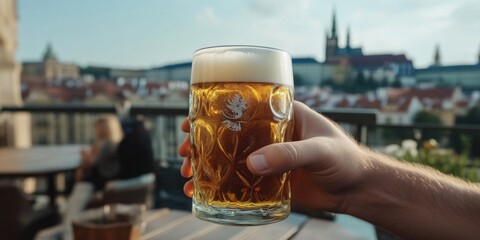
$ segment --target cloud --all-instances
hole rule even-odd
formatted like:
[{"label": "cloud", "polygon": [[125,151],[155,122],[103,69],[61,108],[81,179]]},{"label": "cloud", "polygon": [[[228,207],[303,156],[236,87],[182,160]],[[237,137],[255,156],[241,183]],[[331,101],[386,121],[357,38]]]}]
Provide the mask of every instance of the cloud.
[{"label": "cloud", "polygon": [[215,22],[217,21],[217,17],[213,8],[211,7],[204,7],[195,17],[196,21],[202,23],[210,23]]},{"label": "cloud", "polygon": [[480,4],[476,1],[478,0],[472,0],[466,2],[455,9],[452,14],[454,20],[460,24],[465,25],[474,24],[479,27],[480,21],[479,23]]},{"label": "cloud", "polygon": [[262,16],[269,17],[283,14],[288,13],[288,14],[297,13],[301,13],[307,11],[311,4],[310,0],[299,0],[295,1],[287,0],[249,0],[248,4],[248,8],[250,11]]}]

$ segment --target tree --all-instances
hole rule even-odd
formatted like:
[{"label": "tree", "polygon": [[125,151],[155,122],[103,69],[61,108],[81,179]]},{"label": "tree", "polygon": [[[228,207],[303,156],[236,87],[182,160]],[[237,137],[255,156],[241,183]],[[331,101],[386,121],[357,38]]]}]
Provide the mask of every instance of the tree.
[{"label": "tree", "polygon": [[[480,137],[478,134],[460,133],[453,133],[450,140],[450,145],[455,149],[457,153],[467,154],[471,157],[477,158],[480,157]],[[480,106],[475,106],[470,108],[465,116],[458,116],[456,119],[456,125],[478,125],[480,122]]]},{"label": "tree", "polygon": [[82,75],[89,74],[94,76],[96,78],[94,79],[106,78],[110,78],[110,73],[111,69],[106,67],[99,67],[89,66],[87,67],[81,67],[80,70],[80,74]]},{"label": "tree", "polygon": [[[384,144],[388,144],[399,143],[404,140],[407,139],[413,139],[414,137],[413,131],[405,131],[404,129],[398,128],[387,127],[384,127],[380,128],[382,138],[384,142]],[[391,118],[387,118],[385,122],[385,125],[392,125],[392,120]]]},{"label": "tree", "polygon": [[365,80],[364,73],[361,71],[360,70],[357,74],[355,81],[356,86],[357,85],[361,85],[365,84]]},{"label": "tree", "polygon": [[402,87],[402,85],[400,79],[397,77],[392,84],[393,89],[394,88],[398,88]]},{"label": "tree", "polygon": [[380,83],[380,86],[383,87],[388,87],[389,85],[389,84],[388,80],[385,76]]},{"label": "tree", "polygon": [[[442,123],[439,117],[435,114],[431,112],[425,111],[419,111],[414,117],[413,122],[417,124],[424,124],[441,126],[443,124]],[[434,138],[432,139],[440,140],[441,135],[438,131],[434,130],[424,130],[422,134],[422,138],[425,139],[429,139]]]}]

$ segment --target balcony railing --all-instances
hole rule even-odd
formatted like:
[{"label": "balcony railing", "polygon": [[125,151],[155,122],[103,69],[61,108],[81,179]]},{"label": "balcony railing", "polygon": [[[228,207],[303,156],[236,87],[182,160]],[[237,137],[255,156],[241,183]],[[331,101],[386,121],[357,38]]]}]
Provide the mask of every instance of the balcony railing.
[{"label": "balcony railing", "polygon": [[[156,206],[187,209],[191,206],[191,200],[185,197],[182,192],[182,186],[186,180],[180,176],[178,170],[181,160],[177,152],[178,145],[183,141],[185,134],[181,131],[179,126],[188,113],[188,108],[146,107],[139,107],[135,106],[129,112],[133,117],[142,118],[150,133],[157,167]],[[31,114],[32,143],[36,145],[49,144],[87,144],[92,142],[93,136],[94,123],[96,116],[107,113],[114,114],[116,109],[112,106],[55,105],[49,106],[38,106],[13,107],[7,106],[0,108],[0,113],[11,113],[26,112]],[[428,132],[439,133],[442,139],[447,139],[446,143],[439,142],[443,144],[451,144],[450,136],[454,134],[465,134],[474,139],[480,139],[480,126],[457,126],[449,127],[420,124],[406,125],[376,124],[376,111],[354,110],[323,111],[316,109],[321,113],[332,120],[341,124],[358,141],[373,148],[380,148],[392,143],[398,143],[405,138],[412,138],[420,142],[425,139]],[[70,180],[65,192],[69,192],[72,184]],[[386,133],[390,135],[391,139],[385,139]],[[468,168],[472,167],[470,162]],[[0,122],[0,131],[2,126]]]},{"label": "balcony railing", "polygon": [[[32,136],[32,144],[51,144],[74,143],[87,144],[93,140],[93,123],[96,116],[100,114],[111,113],[112,115],[116,111],[114,106],[57,105],[44,106],[40,105],[33,105],[20,107],[4,106],[0,108],[0,112],[27,112],[32,114],[32,130],[40,136]],[[382,146],[391,143],[387,140],[383,139],[380,132],[389,130],[409,136],[419,141],[426,139],[423,133],[428,132],[436,132],[443,136],[455,134],[467,134],[474,137],[480,137],[480,125],[472,125],[444,126],[424,124],[398,125],[376,123],[376,111],[352,109],[345,110],[325,111],[315,109],[325,116],[341,124],[347,129],[358,142],[375,147]],[[169,162],[174,162],[179,160],[176,149],[182,140],[184,135],[179,129],[179,125],[188,113],[188,108],[169,107],[135,106],[130,109],[130,114],[135,117],[143,118],[151,133],[156,159]]]}]

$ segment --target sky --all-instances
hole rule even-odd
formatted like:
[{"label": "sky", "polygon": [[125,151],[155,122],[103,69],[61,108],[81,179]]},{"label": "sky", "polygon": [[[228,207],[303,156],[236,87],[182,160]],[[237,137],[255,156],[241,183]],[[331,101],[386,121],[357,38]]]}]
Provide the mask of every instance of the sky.
[{"label": "sky", "polygon": [[325,32],[330,29],[333,9],[337,11],[337,27],[340,39],[340,45],[344,47],[347,27],[351,27],[351,42],[354,47],[363,47],[364,54],[378,54],[382,53],[405,54],[414,61],[415,67],[425,67],[432,64],[435,46],[439,44],[443,64],[475,64],[480,50],[480,0],[365,0],[361,1],[341,0],[216,0],[206,1],[184,0],[144,0],[140,1],[122,0],[89,0],[75,1],[53,0],[18,0],[19,23],[18,28],[19,43],[17,56],[20,61],[38,61],[50,41],[60,60],[83,65],[96,65],[131,68],[147,68],[182,62],[190,61],[194,50],[208,46],[240,44],[245,45],[259,45],[279,48],[288,52],[294,57],[313,57],[320,61],[324,60]]}]

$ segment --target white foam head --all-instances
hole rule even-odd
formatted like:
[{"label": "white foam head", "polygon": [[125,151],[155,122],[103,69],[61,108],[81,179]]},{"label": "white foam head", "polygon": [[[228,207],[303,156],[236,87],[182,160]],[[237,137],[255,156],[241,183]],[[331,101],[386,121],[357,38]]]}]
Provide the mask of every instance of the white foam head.
[{"label": "white foam head", "polygon": [[257,82],[272,83],[289,86],[293,87],[293,74],[291,57],[284,51],[276,49],[270,48],[251,46],[221,46],[217,47],[205,48],[196,51],[193,56],[191,82],[193,84],[197,83],[218,82]]}]

